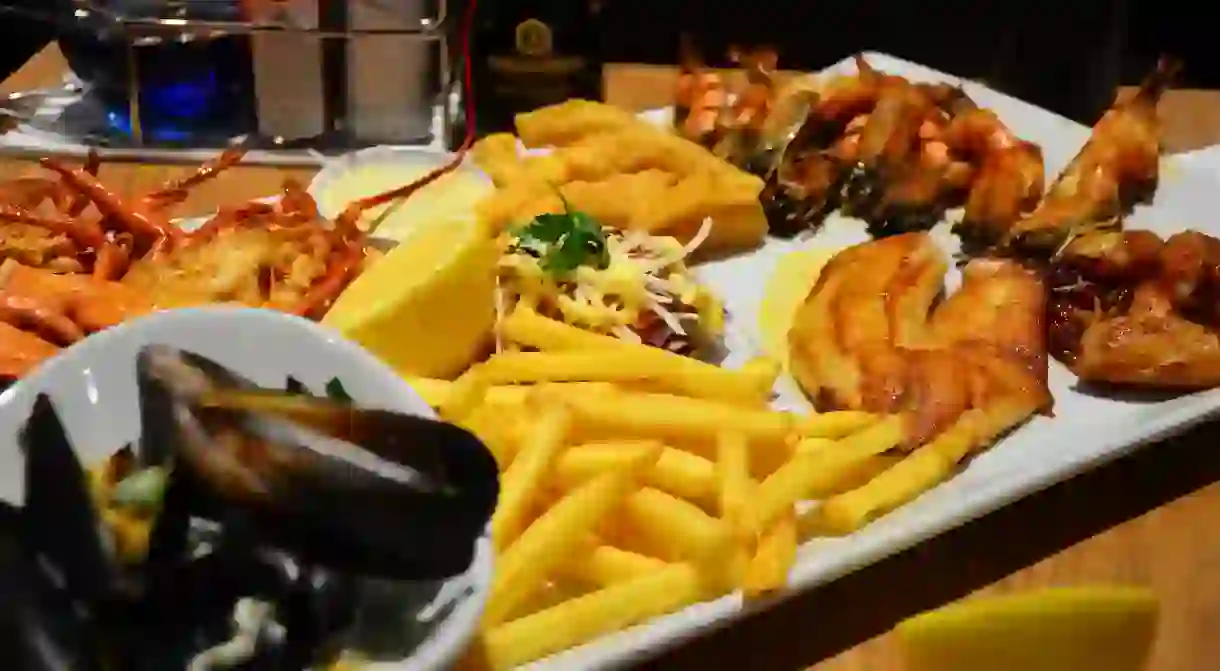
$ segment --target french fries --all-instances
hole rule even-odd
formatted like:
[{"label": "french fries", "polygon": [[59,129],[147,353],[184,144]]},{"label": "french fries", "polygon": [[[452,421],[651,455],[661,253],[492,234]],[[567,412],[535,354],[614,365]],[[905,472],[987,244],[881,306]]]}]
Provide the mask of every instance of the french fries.
[{"label": "french fries", "polygon": [[491,628],[485,633],[486,661],[492,669],[508,669],[585,642],[592,639],[671,612],[699,601],[704,595],[698,569],[689,564],[678,563],[629,581],[612,585],[538,612]]},{"label": "french fries", "polygon": [[596,545],[577,561],[570,564],[566,572],[568,576],[589,585],[603,587],[629,581],[665,567],[667,563],[657,558],[607,545]]},{"label": "french fries", "polygon": [[[565,380],[580,379],[614,382],[623,382],[625,374],[618,370],[633,371],[626,379],[647,380],[667,386],[676,393],[702,398],[766,405],[779,371],[777,366],[765,367],[753,366],[735,372],[664,350],[593,333],[540,315],[530,309],[516,309],[501,324],[501,337],[515,344],[540,350],[540,355],[525,359],[547,373],[534,372],[532,379],[518,373],[521,382],[535,382],[539,375],[559,376]],[[523,365],[515,362],[505,367],[519,372]],[[563,352],[582,354],[574,357],[553,356]],[[614,349],[613,357],[600,352],[606,349]]]},{"label": "french fries", "polygon": [[748,564],[741,582],[743,591],[747,597],[758,596],[780,589],[786,585],[789,571],[795,560],[797,548],[797,522],[795,509],[788,507],[759,540],[757,551]]},{"label": "french fries", "polygon": [[516,537],[526,525],[526,518],[534,496],[542,487],[545,476],[550,467],[555,454],[559,451],[568,433],[570,422],[570,412],[561,405],[553,405],[546,409],[501,479],[501,489],[497,508],[491,520],[491,526],[493,545],[499,550],[506,548]]},{"label": "french fries", "polygon": [[584,531],[593,527],[628,494],[634,475],[630,468],[604,474],[565,497],[537,520],[501,554],[493,581],[484,619],[489,625],[497,624],[534,590],[542,586],[548,573],[562,565],[579,543]]},{"label": "french fries", "polygon": [[734,371],[576,329],[519,308],[503,321],[503,339],[521,348],[494,355],[454,381],[412,379],[413,386],[446,417],[471,430],[488,444],[501,468],[501,498],[490,528],[498,558],[484,617],[480,653],[493,671],[511,668],[691,604],[734,592],[753,599],[785,588],[801,542],[812,534],[848,533],[948,477],[960,460],[992,439],[1021,408],[990,414],[968,413],[950,430],[909,453],[909,416],[879,416],[863,412],[795,413],[769,409],[765,394],[777,375],[773,362],[758,360]]},{"label": "french fries", "polygon": [[556,486],[566,491],[604,472],[616,469],[634,458],[635,453],[656,446],[660,451],[656,462],[648,469],[643,479],[646,483],[666,492],[697,503],[705,503],[714,500],[717,485],[714,463],[703,457],[677,448],[663,447],[658,441],[636,440],[587,443],[570,447],[558,459],[552,476]]}]

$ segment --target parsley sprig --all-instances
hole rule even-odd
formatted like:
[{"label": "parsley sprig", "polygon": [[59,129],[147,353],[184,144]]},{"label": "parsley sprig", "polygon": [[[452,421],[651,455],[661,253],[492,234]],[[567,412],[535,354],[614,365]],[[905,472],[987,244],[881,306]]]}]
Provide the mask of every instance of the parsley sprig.
[{"label": "parsley sprig", "polygon": [[589,265],[601,269],[608,268],[610,261],[605,235],[600,224],[586,213],[573,210],[567,200],[560,196],[564,209],[563,213],[543,213],[514,231],[514,251],[523,251],[539,258],[539,265],[546,272],[556,278],[564,277],[581,266]]}]

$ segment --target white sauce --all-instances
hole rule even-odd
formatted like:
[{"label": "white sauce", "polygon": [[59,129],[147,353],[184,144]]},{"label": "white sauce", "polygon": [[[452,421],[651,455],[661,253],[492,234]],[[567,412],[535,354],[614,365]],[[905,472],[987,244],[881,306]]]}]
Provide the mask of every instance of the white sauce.
[{"label": "white sauce", "polygon": [[235,631],[231,639],[201,652],[193,657],[188,664],[187,671],[212,671],[216,669],[227,669],[250,660],[255,654],[260,635],[265,635],[278,640],[285,635],[283,627],[274,621],[274,607],[269,603],[248,598],[243,598],[236,603],[232,617]]},{"label": "white sauce", "polygon": [[[361,219],[366,226],[393,207],[376,229],[377,236],[401,242],[409,235],[414,222],[462,218],[473,216],[475,204],[493,190],[492,184],[474,173],[459,168],[416,192],[404,201],[370,210]],[[421,163],[369,163],[354,166],[326,185],[316,197],[325,212],[340,212],[348,203],[415,182],[438,167]]]}]

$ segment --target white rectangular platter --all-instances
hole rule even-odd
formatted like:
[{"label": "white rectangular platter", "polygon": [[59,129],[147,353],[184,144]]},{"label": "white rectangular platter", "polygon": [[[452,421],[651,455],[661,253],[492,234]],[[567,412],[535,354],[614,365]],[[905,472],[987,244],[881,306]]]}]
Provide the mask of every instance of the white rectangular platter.
[{"label": "white rectangular platter", "polygon": [[[970,462],[956,477],[849,537],[812,540],[801,547],[789,580],[788,596],[833,580],[1039,490],[1215,416],[1220,410],[1220,392],[1212,391],[1169,399],[1100,398],[1074,390],[1075,376],[1053,361],[1049,375],[1056,417],[1039,417]],[[838,249],[867,239],[862,222],[832,215],[820,232],[801,240],[772,240],[754,253],[700,266],[700,277],[723,298],[729,313],[729,366],[757,351],[757,310],[765,283],[783,253],[809,247]],[[712,628],[729,624],[750,609],[767,605],[746,605],[738,594],[706,602],[534,663],[529,669],[598,669],[623,667]],[[1211,220],[1212,205],[1220,202],[1220,187],[1212,173],[1192,170],[1166,159],[1154,204],[1136,210],[1127,227],[1149,229],[1162,234],[1190,228],[1220,236],[1220,222]],[[1089,129],[1057,115],[973,83],[963,82],[964,89],[982,106],[992,109],[1019,137],[1039,143],[1044,150],[1048,183],[1088,139]],[[959,79],[882,53],[865,54],[872,67],[916,81],[957,83]],[[777,384],[777,405],[794,409],[808,406],[790,379]],[[959,245],[943,223],[933,233],[948,253],[955,253]],[[828,69],[828,73],[852,73],[855,68],[850,58]],[[950,291],[961,281],[955,269],[946,280]],[[664,124],[668,111],[647,113],[648,117]]]}]

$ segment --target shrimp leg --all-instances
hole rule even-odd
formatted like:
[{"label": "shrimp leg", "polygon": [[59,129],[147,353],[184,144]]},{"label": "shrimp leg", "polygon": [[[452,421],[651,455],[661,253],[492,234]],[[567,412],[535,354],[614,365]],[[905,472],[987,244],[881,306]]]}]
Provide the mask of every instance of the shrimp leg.
[{"label": "shrimp leg", "polygon": [[159,211],[179,204],[185,200],[190,190],[202,183],[215,178],[218,174],[239,163],[248,151],[245,147],[229,147],[215,158],[204,163],[190,176],[172,181],[143,197],[142,205],[150,211]]},{"label": "shrimp leg", "polygon": [[96,206],[106,220],[118,222],[124,229],[133,234],[154,238],[164,237],[174,239],[182,237],[182,231],[168,222],[148,212],[142,207],[132,207],[126,203],[116,194],[104,186],[97,178],[81,169],[71,167],[51,158],[44,158],[39,162],[46,168],[60,175],[64,182],[75,190],[87,196]]},{"label": "shrimp leg", "polygon": [[5,220],[37,225],[66,236],[81,247],[87,249],[99,249],[105,242],[104,233],[96,223],[83,218],[72,218],[60,215],[46,216],[34,214],[22,208],[10,205],[0,204],[0,220]]}]

